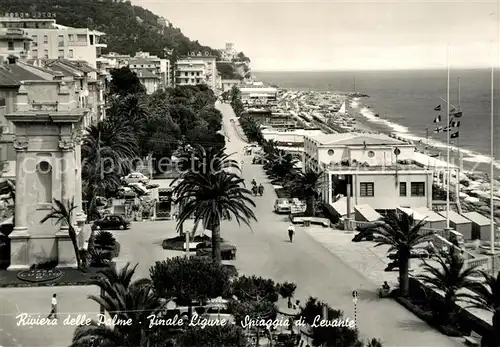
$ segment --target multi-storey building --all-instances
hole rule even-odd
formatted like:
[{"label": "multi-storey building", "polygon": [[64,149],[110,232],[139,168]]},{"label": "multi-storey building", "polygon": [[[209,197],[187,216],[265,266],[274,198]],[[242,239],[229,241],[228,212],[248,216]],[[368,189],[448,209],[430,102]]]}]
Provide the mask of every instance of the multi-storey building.
[{"label": "multi-storey building", "polygon": [[218,52],[220,53],[221,61],[230,62],[236,57],[237,53],[234,47],[234,43],[226,43],[224,49],[219,49]]},{"label": "multi-storey building", "polygon": [[338,134],[304,135],[304,157],[303,168],[313,170],[320,170],[324,172],[324,183],[321,190],[322,199],[325,203],[332,204],[338,195],[347,196],[349,186],[352,199],[352,206],[366,204],[377,210],[394,210],[398,207],[408,207],[412,208],[425,207],[432,208],[432,193],[433,171],[408,160],[402,161],[402,157],[410,158],[416,147],[406,143],[382,134],[361,134],[342,133]]},{"label": "multi-storey building", "polygon": [[[96,59],[101,53],[101,49],[107,46],[105,43],[100,42],[101,37],[106,34],[86,28],[76,28],[64,26],[57,24],[55,19],[37,18],[0,17],[0,29],[11,29],[11,34],[13,29],[19,29],[18,36],[22,36],[31,38],[31,43],[28,47],[27,41],[23,41],[23,46],[26,50],[21,51],[17,56],[21,58],[39,58],[52,59],[63,58],[73,60],[82,60],[87,62],[91,67],[96,67]],[[14,41],[5,37],[9,48],[14,48],[12,53],[16,52],[15,45],[8,43]]]},{"label": "multi-storey building", "polygon": [[216,57],[208,55],[202,55],[200,52],[178,60],[176,64],[175,81],[176,85],[188,85],[207,84],[211,89],[216,90],[217,86],[217,80]]},{"label": "multi-storey building", "polygon": [[23,29],[13,28],[0,28],[0,56],[5,58],[9,56],[9,55],[13,55],[23,59],[29,58],[31,43],[32,39]]},{"label": "multi-storey building", "polygon": [[127,55],[121,55],[113,52],[102,56],[98,59],[97,65],[100,72],[110,77],[111,70],[127,66],[133,71],[137,73],[138,77],[145,86],[148,92],[151,93],[162,87],[170,86],[171,76],[170,61],[167,59],[163,59],[145,52],[137,52],[134,57]]}]

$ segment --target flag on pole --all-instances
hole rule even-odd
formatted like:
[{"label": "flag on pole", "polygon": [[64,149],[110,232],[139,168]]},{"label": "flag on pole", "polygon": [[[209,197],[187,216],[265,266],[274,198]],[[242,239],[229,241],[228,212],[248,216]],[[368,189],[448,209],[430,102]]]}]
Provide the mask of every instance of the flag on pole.
[{"label": "flag on pole", "polygon": [[459,128],[460,126],[460,121],[459,121],[454,120],[450,121],[450,128]]},{"label": "flag on pole", "polygon": [[461,111],[459,112],[455,112],[451,114],[450,115],[454,117],[458,118],[462,117],[462,113]]},{"label": "flag on pole", "polygon": [[441,115],[439,114],[433,121],[433,123],[440,123],[441,121]]},{"label": "flag on pole", "polygon": [[441,111],[441,105],[439,105],[435,107],[434,110],[437,111]]},{"label": "flag on pole", "polygon": [[453,138],[451,139],[455,138],[459,138],[459,131],[456,132],[452,134],[451,134],[450,138]]},{"label": "flag on pole", "polygon": [[441,126],[439,127],[438,127],[434,129],[434,133],[439,133],[443,131],[443,127]]}]

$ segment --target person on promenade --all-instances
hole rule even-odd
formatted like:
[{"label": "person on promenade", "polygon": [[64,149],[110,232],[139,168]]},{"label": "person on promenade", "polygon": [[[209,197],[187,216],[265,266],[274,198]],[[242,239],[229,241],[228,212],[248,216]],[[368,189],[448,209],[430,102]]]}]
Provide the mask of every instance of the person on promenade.
[{"label": "person on promenade", "polygon": [[295,233],[295,229],[293,224],[291,222],[288,228],[288,232],[290,243],[294,242],[293,241],[293,237]]},{"label": "person on promenade", "polygon": [[50,319],[53,317],[56,319],[57,319],[57,300],[56,295],[54,292],[51,302],[51,309],[50,313],[47,318]]}]

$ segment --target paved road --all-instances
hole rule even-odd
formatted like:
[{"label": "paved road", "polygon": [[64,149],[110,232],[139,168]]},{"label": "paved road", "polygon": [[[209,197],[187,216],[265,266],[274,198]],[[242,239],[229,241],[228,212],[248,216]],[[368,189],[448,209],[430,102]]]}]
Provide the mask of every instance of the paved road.
[{"label": "paved road", "polygon": [[309,296],[317,297],[329,303],[332,307],[343,310],[347,317],[354,318],[354,310],[352,296],[352,290],[358,290],[360,296],[357,305],[357,322],[362,336],[367,339],[373,337],[381,338],[385,347],[436,346],[444,347],[461,346],[459,341],[444,336],[421,321],[394,301],[378,300],[375,293],[379,285],[374,283],[345,263],[314,240],[302,228],[297,228],[296,240],[292,243],[288,242],[286,217],[275,215],[272,211],[276,196],[261,167],[251,164],[251,157],[243,155],[243,148],[245,144],[237,134],[229,119],[235,116],[228,104],[219,104],[218,108],[223,113],[226,132],[231,141],[227,143],[228,153],[237,152],[236,158],[243,161],[243,177],[249,182],[253,179],[264,184],[265,188],[264,196],[255,198],[257,205],[256,212],[259,222],[252,224],[253,231],[244,226],[239,227],[235,222],[224,223],[221,228],[222,237],[229,240],[238,247],[238,256],[235,264],[241,273],[255,274],[272,278],[277,281],[294,281],[297,285],[297,298],[303,300]]}]

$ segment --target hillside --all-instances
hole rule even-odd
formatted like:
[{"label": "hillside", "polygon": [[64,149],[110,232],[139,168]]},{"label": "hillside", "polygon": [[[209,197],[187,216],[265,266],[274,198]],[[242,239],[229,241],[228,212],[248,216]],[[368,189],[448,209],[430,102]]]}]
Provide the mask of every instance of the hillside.
[{"label": "hillside", "polygon": [[201,45],[198,41],[192,41],[183,34],[180,29],[173,26],[162,28],[157,22],[159,17],[150,11],[138,6],[134,6],[128,1],[121,2],[109,0],[0,0],[0,8],[2,13],[35,13],[40,12],[55,13],[58,24],[76,27],[86,27],[107,33],[105,40],[108,46],[107,51],[111,51],[126,54],[133,54],[138,51],[143,51],[160,56],[165,58],[165,50],[174,49],[173,58],[184,55],[191,51],[208,51],[218,56],[218,52],[210,47]]}]

